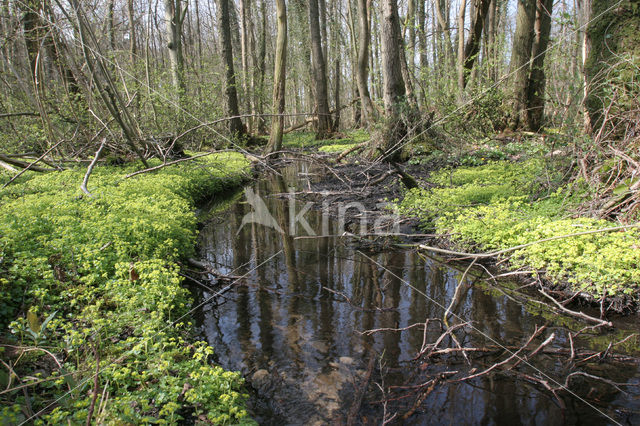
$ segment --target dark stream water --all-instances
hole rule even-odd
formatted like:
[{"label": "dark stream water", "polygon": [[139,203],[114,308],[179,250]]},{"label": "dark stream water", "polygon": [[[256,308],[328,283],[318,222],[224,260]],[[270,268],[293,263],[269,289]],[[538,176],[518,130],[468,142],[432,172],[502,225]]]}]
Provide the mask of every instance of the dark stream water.
[{"label": "dark stream water", "polygon": [[[286,218],[299,213],[303,205],[295,203],[293,211],[285,194],[292,186],[298,191],[310,188],[309,179],[321,178],[303,162],[251,184],[247,199],[259,194],[273,219],[250,224],[252,207],[243,193],[223,205],[214,206],[200,236],[201,256],[225,274],[246,275],[244,282],[204,306],[199,313],[200,330],[216,351],[216,359],[224,368],[242,371],[254,391],[250,403],[252,414],[261,424],[345,424],[350,415],[357,423],[382,424],[385,414],[398,424],[604,424],[640,422],[640,374],[637,363],[573,365],[566,356],[538,355],[520,371],[546,380],[553,386],[564,384],[567,373],[581,371],[627,385],[623,392],[604,382],[577,376],[570,381],[569,391],[558,391],[560,402],[543,386],[511,374],[491,374],[465,382],[439,384],[432,389],[415,387],[443,371],[469,372],[474,367],[480,372],[495,362],[496,357],[472,357],[471,367],[458,355],[417,362],[412,361],[423,345],[424,329],[420,326],[403,331],[360,334],[371,329],[408,327],[429,318],[442,318],[466,266],[446,265],[410,250],[360,251],[354,240],[339,237],[295,238]],[[473,347],[502,346],[520,347],[539,325],[550,324],[533,348],[553,332],[557,337],[548,348],[568,349],[568,329],[578,330],[585,326],[510,294],[509,283],[491,286],[488,280],[475,280],[474,286],[467,286],[454,312],[474,326],[462,328],[457,335],[462,345]],[[634,318],[621,325],[627,331],[575,340],[576,349],[602,350],[611,341],[618,341],[636,328]],[[311,209],[304,216],[315,233],[340,234],[336,220],[323,218],[322,211]],[[426,334],[426,343],[433,343],[442,332],[435,321]],[[199,289],[203,301],[214,293]],[[439,348],[455,347],[449,338]],[[382,387],[390,400],[384,408]],[[301,225],[295,235],[308,235]],[[631,339],[631,352],[638,341]],[[360,391],[367,382],[366,392]]]}]

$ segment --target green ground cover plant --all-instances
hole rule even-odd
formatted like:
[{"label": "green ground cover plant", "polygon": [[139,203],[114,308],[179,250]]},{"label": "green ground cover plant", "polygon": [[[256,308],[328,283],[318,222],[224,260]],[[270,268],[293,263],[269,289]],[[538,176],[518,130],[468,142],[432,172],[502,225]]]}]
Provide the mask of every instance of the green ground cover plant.
[{"label": "green ground cover plant", "polygon": [[[414,189],[407,192],[402,200],[396,202],[401,213],[419,218],[423,227],[434,229],[440,234],[446,234],[453,244],[463,250],[488,252],[500,250],[556,236],[614,227],[619,223],[571,214],[586,195],[586,191],[579,191],[580,185],[563,185],[559,167],[548,167],[546,160],[531,159],[521,162],[499,161],[476,167],[462,167],[437,172],[431,177],[435,187],[428,189]],[[637,301],[640,287],[640,232],[636,227],[618,231],[576,236],[537,244],[509,253],[511,266],[532,269],[545,276],[551,283],[586,293],[596,298],[604,296],[630,296]]]},{"label": "green ground cover plant", "polygon": [[[0,423],[20,423],[37,414],[40,422],[52,424],[85,422],[91,410],[94,422],[128,424],[155,423],[163,424],[201,418],[216,424],[249,423],[244,405],[243,380],[238,373],[225,371],[209,362],[214,349],[194,338],[188,312],[193,302],[179,275],[178,260],[194,254],[197,221],[194,209],[196,204],[210,196],[241,185],[251,165],[243,156],[235,153],[221,153],[132,178],[122,179],[136,167],[101,166],[94,170],[89,185],[93,197],[84,196],[79,188],[85,169],[79,168],[39,175],[29,173],[0,192],[0,323],[2,330],[0,357],[13,369],[0,368],[1,389],[29,386],[0,394]],[[95,387],[94,380],[97,362],[101,371]],[[0,182],[10,178],[3,173]]]},{"label": "green ground cover plant", "polygon": [[283,142],[283,146],[288,149],[297,148],[307,150],[317,150],[321,152],[330,153],[340,152],[352,146],[370,140],[369,133],[363,129],[349,130],[345,133],[344,137],[324,140],[316,140],[314,132],[294,132],[284,135]]}]

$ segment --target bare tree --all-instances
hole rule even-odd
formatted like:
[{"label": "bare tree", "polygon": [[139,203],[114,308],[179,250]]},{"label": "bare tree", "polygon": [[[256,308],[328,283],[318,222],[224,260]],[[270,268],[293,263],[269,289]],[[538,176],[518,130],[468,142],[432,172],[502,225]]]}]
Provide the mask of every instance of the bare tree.
[{"label": "bare tree", "polygon": [[272,126],[269,141],[266,149],[266,153],[271,153],[281,150],[284,122],[285,99],[286,79],[287,21],[285,0],[276,0],[277,14],[277,34],[274,76],[273,101],[273,112],[278,115],[272,121]]},{"label": "bare tree", "polygon": [[371,6],[371,0],[357,0],[358,16],[358,27],[359,41],[358,48],[357,71],[356,75],[361,105],[361,117],[362,123],[366,125],[371,120],[374,118],[374,110],[368,86],[370,47],[369,9]]},{"label": "bare tree", "polygon": [[225,91],[227,106],[227,112],[230,117],[229,122],[229,130],[233,137],[242,137],[246,132],[239,115],[238,99],[236,85],[236,80],[233,61],[233,52],[231,32],[230,17],[229,0],[219,0],[219,14],[220,36],[222,47],[222,52],[225,68]]},{"label": "bare tree", "polygon": [[186,90],[184,78],[184,61],[182,45],[182,32],[184,19],[188,8],[188,1],[182,8],[182,0],[164,0],[165,12],[165,35],[167,46],[169,52],[170,68],[174,92],[174,96],[178,105],[178,117],[182,117],[182,100]]},{"label": "bare tree", "polygon": [[318,5],[318,0],[309,0],[309,21],[311,41],[313,78],[315,90],[315,107],[317,116],[316,133],[316,139],[324,139],[332,132],[331,117],[329,108],[326,69],[326,55],[322,43],[322,37],[320,23],[320,11]]}]

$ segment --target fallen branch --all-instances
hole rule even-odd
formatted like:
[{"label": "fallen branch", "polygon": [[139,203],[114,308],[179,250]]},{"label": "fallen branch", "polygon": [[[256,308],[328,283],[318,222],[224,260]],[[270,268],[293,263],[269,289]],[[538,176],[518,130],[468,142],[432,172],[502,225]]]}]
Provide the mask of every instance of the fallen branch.
[{"label": "fallen branch", "polygon": [[3,154],[0,154],[0,161],[7,163],[10,165],[22,168],[24,169],[28,168],[33,171],[40,172],[47,172],[54,171],[54,169],[49,169],[37,166],[35,166],[30,163],[12,158]]},{"label": "fallen branch", "polygon": [[573,311],[567,308],[557,301],[551,296],[544,291],[541,285],[538,290],[540,293],[553,302],[555,306],[563,312],[572,316],[577,317],[596,324],[599,326],[613,327],[613,324],[609,321],[604,321],[604,320],[587,315],[581,312]]},{"label": "fallen branch", "polygon": [[371,142],[367,141],[366,141],[349,148],[344,151],[336,158],[336,162],[339,162],[343,159],[348,155],[355,151],[363,149]]},{"label": "fallen branch", "polygon": [[[420,249],[449,255],[472,258],[490,258],[538,244],[551,241],[567,238],[592,234],[610,232],[621,230],[625,230],[629,228],[636,228],[640,227],[640,223],[633,224],[587,231],[551,237],[516,246],[492,252],[482,253],[475,253],[461,252],[443,249],[438,247],[428,246],[420,243],[416,246]],[[415,247],[416,245],[412,244],[400,244],[401,247]]]},{"label": "fallen branch", "polygon": [[101,143],[100,147],[97,151],[93,160],[88,167],[81,185],[81,190],[87,195],[92,198],[94,198],[90,192],[87,188],[88,181],[93,169],[95,166],[104,147],[106,142],[106,138],[104,138]]},{"label": "fallen branch", "polygon": [[3,189],[28,170],[32,168],[37,162],[41,161],[44,157],[61,144],[63,140],[61,140],[58,142],[50,148],[38,158],[34,161],[31,163],[21,171],[15,175],[7,182],[3,185]]},{"label": "fallen branch", "polygon": [[32,116],[36,117],[41,115],[39,113],[31,112],[17,112],[15,113],[4,113],[0,114],[0,118],[8,118],[22,116]]},{"label": "fallen branch", "polygon": [[237,280],[241,278],[241,276],[231,275],[227,275],[222,273],[209,264],[189,257],[188,261],[190,264],[203,270],[219,279],[228,280]]},{"label": "fallen branch", "polygon": [[497,368],[510,362],[512,359],[517,358],[521,359],[518,355],[527,348],[531,342],[545,330],[547,327],[546,325],[539,328],[537,328],[524,345],[510,356],[504,360],[498,363],[494,364],[490,367],[478,373],[473,374],[469,376],[454,380],[454,382],[459,382],[468,380],[482,376],[487,374]]},{"label": "fallen branch", "polygon": [[352,404],[348,415],[346,424],[349,426],[356,424],[357,415],[360,410],[365,392],[368,387],[369,382],[374,368],[376,359],[375,355],[372,350],[371,355],[365,375],[357,391]]},{"label": "fallen branch", "polygon": [[142,170],[134,172],[125,176],[124,179],[126,179],[145,173],[156,171],[165,167],[173,165],[179,163],[193,160],[219,152],[226,152],[224,151],[214,151],[212,152],[202,153],[190,157],[178,159],[173,161],[167,162],[157,166],[152,167]]}]

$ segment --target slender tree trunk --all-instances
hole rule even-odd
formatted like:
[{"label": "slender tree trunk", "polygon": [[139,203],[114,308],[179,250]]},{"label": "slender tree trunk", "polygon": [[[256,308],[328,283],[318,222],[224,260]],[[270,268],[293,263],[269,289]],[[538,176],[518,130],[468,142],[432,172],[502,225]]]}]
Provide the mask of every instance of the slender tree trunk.
[{"label": "slender tree trunk", "polygon": [[532,49],[531,68],[528,91],[527,108],[527,117],[526,127],[533,131],[538,131],[542,126],[544,111],[546,79],[544,68],[544,63],[546,51],[548,46],[551,27],[551,18],[552,14],[553,0],[537,0],[535,28],[535,36]]},{"label": "slender tree trunk", "polygon": [[274,76],[273,103],[273,112],[279,116],[273,118],[271,132],[268,144],[266,148],[266,153],[275,152],[281,150],[284,124],[285,100],[286,78],[287,21],[286,12],[286,4],[285,0],[276,0],[277,14],[277,33],[275,63]]},{"label": "slender tree trunk", "polygon": [[368,87],[370,48],[369,49],[370,35],[368,12],[369,7],[370,9],[371,0],[357,0],[358,14],[358,28],[359,38],[357,68],[357,82],[361,105],[361,122],[367,126],[374,116],[374,111]]},{"label": "slender tree trunk", "polygon": [[318,0],[309,0],[309,19],[311,40],[312,60],[312,64],[315,92],[315,102],[317,118],[316,133],[316,139],[325,139],[331,132],[331,120],[328,100],[328,96],[326,72],[326,65],[320,28],[319,17]]},{"label": "slender tree trunk", "polygon": [[[258,79],[259,96],[257,104],[257,113],[260,115],[264,113],[264,85],[266,70],[266,50],[267,28],[266,0],[261,0],[260,5],[261,19],[262,17],[261,26],[260,46],[258,56],[258,68],[259,72]],[[258,122],[258,133],[262,134],[266,133],[266,120],[261,115]],[[286,26],[286,20],[285,22],[285,28]]]},{"label": "slender tree trunk", "polygon": [[[129,52],[131,67],[131,73],[133,77],[133,83],[132,87],[136,93],[139,89],[138,79],[137,60],[138,55],[137,48],[137,38],[135,22],[134,4],[134,0],[127,0],[127,10],[129,25]],[[133,104],[134,110],[134,115],[139,113],[140,105],[140,93],[138,93]]]},{"label": "slender tree trunk", "polygon": [[[449,2],[446,0],[433,0],[435,2],[435,8],[439,30],[439,31],[444,37],[444,46],[441,50],[440,56],[444,59],[444,64],[452,63],[454,56],[449,25]],[[446,16],[444,13],[446,10]]]},{"label": "slender tree trunk", "polygon": [[115,38],[114,13],[114,5],[115,7],[114,0],[109,0],[107,7],[107,32],[109,41],[109,45],[113,53],[116,47]]},{"label": "slender tree trunk", "polygon": [[533,41],[533,32],[535,19],[536,5],[536,0],[518,0],[518,6],[516,20],[516,28],[513,41],[512,52],[510,64],[510,71],[512,75],[512,84],[510,98],[508,99],[509,111],[509,128],[516,129],[526,120],[527,92],[529,77],[529,66]]},{"label": "slender tree trunk", "polygon": [[426,28],[426,21],[425,0],[418,0],[417,15],[417,36],[418,40],[419,62],[420,67],[419,68],[418,78],[420,90],[420,102],[423,107],[426,103],[427,90],[426,89],[428,82],[426,75],[428,71],[428,58]]},{"label": "slender tree trunk", "polygon": [[[251,98],[249,84],[250,69],[249,42],[251,29],[250,28],[250,13],[251,7],[250,0],[240,0],[241,17],[240,21],[241,51],[242,77],[242,86],[246,112],[251,111]],[[248,132],[251,133],[252,129],[252,119],[247,120],[248,126]]]},{"label": "slender tree trunk", "polygon": [[491,0],[488,18],[487,17],[488,25],[487,35],[486,39],[487,51],[488,70],[489,76],[492,82],[496,82],[498,78],[498,66],[497,61],[498,59],[496,54],[497,50],[497,39],[496,35],[497,31],[496,25],[497,3],[498,0]]},{"label": "slender tree trunk", "polygon": [[464,31],[466,8],[466,0],[461,0],[459,12],[458,17],[458,38],[457,61],[458,88],[460,92],[464,91],[465,84],[464,65]]},{"label": "slender tree trunk", "polygon": [[466,42],[463,55],[462,72],[462,76],[459,75],[459,83],[461,83],[461,88],[464,90],[468,81],[470,72],[472,71],[474,63],[475,63],[480,49],[482,32],[485,26],[485,22],[489,9],[491,1],[489,0],[472,0],[474,5],[473,10],[473,14],[471,18],[471,30]]},{"label": "slender tree trunk", "polygon": [[183,100],[186,90],[186,86],[184,80],[184,61],[182,45],[182,27],[184,16],[186,9],[180,9],[181,4],[180,0],[164,0],[165,10],[166,40],[169,54],[170,68],[176,105],[178,128],[181,128],[183,115],[182,111],[183,107]]},{"label": "slender tree trunk", "polygon": [[232,118],[228,121],[229,125],[229,130],[233,137],[239,138],[245,135],[245,129],[239,116],[238,99],[236,85],[236,78],[234,70],[230,19],[229,0],[219,0],[219,11],[220,35],[223,59],[225,66],[225,93],[227,104],[227,115]]},{"label": "slender tree trunk", "polygon": [[333,126],[332,126],[335,131],[339,131],[340,126],[341,116],[340,97],[341,84],[340,67],[340,56],[337,54],[335,62],[335,84],[334,88],[335,110],[334,117]]}]

